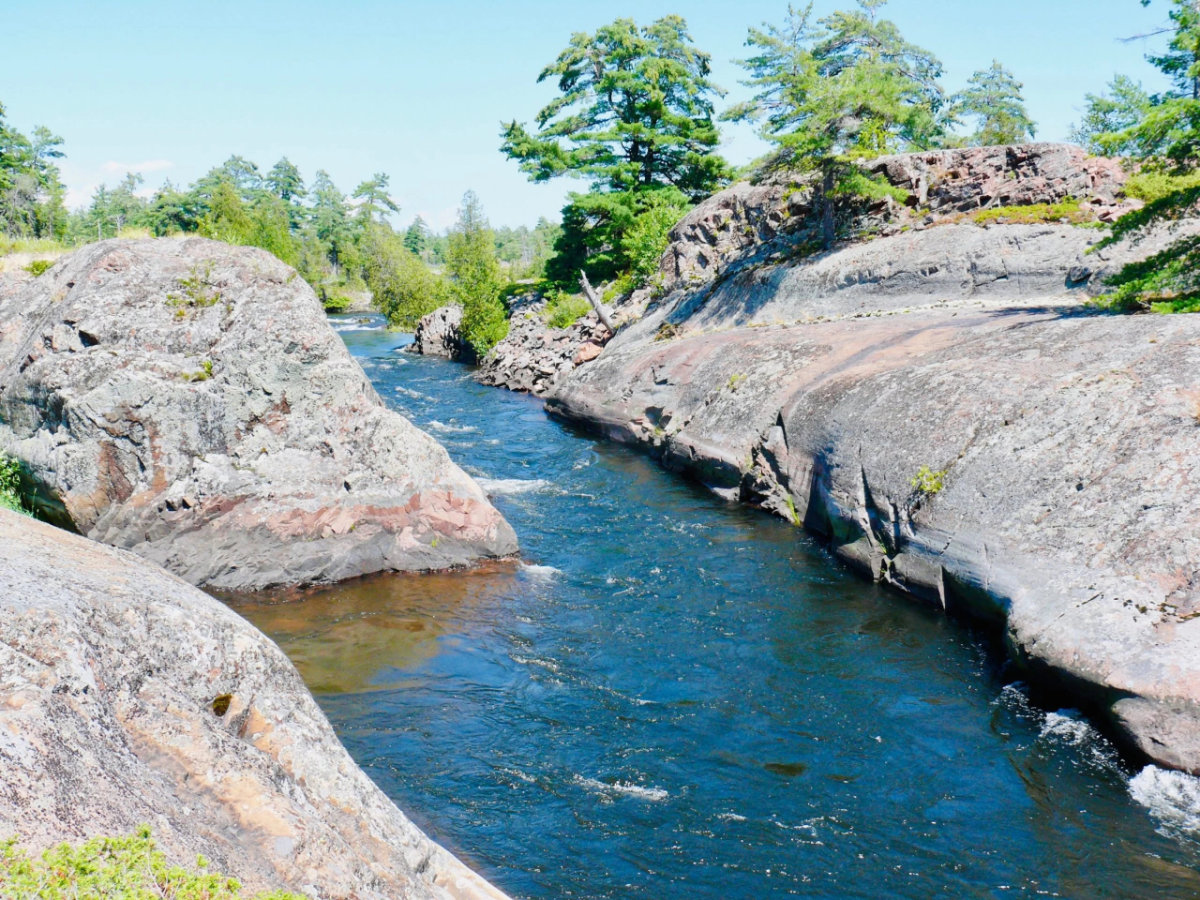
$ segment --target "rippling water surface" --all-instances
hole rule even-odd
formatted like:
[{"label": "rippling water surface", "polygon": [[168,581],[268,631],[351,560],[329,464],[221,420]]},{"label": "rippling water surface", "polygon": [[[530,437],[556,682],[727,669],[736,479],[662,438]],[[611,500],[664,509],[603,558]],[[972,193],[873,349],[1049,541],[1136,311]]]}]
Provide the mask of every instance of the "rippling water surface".
[{"label": "rippling water surface", "polygon": [[1200,897],[1197,780],[1153,769],[1128,771],[1105,741],[1070,711],[1036,710],[977,635],[903,598],[880,591],[841,570],[817,544],[781,521],[719,501],[636,454],[580,435],[546,418],[535,400],[476,385],[462,366],[396,352],[408,339],[345,317],[338,328],[386,400],[444,443],[458,462],[483,482],[520,537],[526,562],[467,574],[375,577],[289,599],[252,597],[235,605],[291,654],[356,760],[413,819],[516,898],[629,897],[685,900],[781,897]]}]

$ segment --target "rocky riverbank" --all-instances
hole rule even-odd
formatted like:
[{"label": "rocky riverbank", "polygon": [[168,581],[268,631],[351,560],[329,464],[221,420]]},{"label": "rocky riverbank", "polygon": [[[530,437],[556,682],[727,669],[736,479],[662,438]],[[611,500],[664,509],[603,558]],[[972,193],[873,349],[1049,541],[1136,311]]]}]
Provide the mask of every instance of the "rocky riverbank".
[{"label": "rocky riverbank", "polygon": [[0,450],[24,462],[40,513],[89,537],[137,553],[200,585],[233,589],[336,580],[382,570],[442,569],[515,552],[515,534],[472,480],[452,463],[442,447],[385,406],[330,326],[312,290],[291,269],[263,251],[198,239],[110,241],[90,245],[61,260],[43,276],[0,284]]},{"label": "rocky riverbank", "polygon": [[501,894],[417,829],[351,760],[288,659],[272,642],[225,606],[147,561],[0,509],[0,616],[4,623],[0,670],[4,701],[0,706],[0,755],[6,788],[0,794],[0,835],[19,835],[22,843],[39,849],[67,840],[129,833],[145,822],[173,863],[191,865],[198,853],[254,891],[288,889],[315,897],[372,899],[404,897],[438,900],[504,900]]},{"label": "rocky riverbank", "polygon": [[978,213],[1004,206],[1062,201],[1109,218],[1121,208],[1119,168],[1066,147],[1038,146],[947,152],[881,161],[879,171],[918,189],[931,213],[891,215],[891,232],[824,253],[796,255],[811,216],[780,184],[740,185],[703,203],[678,226],[663,262],[664,294],[613,339],[594,363],[568,372],[548,399],[549,411],[651,449],[669,466],[689,473],[730,497],[761,505],[827,537],[838,556],[864,573],[941,607],[997,622],[1015,659],[1074,698],[1147,758],[1195,773],[1200,771],[1200,518],[1188,486],[1200,478],[1200,318],[1100,316],[1084,305],[1091,287],[1122,261],[1154,250],[1155,241],[1090,255],[1099,232],[1059,222],[1008,224]]}]

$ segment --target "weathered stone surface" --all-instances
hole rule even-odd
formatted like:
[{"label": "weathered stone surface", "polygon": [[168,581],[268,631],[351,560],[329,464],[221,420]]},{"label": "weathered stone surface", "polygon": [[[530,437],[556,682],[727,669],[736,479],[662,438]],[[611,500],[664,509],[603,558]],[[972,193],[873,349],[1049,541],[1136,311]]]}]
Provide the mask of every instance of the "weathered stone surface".
[{"label": "weathered stone surface", "polygon": [[462,307],[457,305],[448,305],[429,313],[420,320],[415,331],[413,344],[409,346],[408,351],[420,354],[441,357],[457,361],[473,362],[475,358],[474,351],[461,335]]},{"label": "weathered stone surface", "polygon": [[[132,555],[0,510],[0,740],[4,788],[0,793],[0,835],[16,834],[34,848],[101,835],[127,834],[146,822],[173,863],[192,865],[198,853],[252,890],[287,889],[322,898],[466,900],[504,896],[418,830],[351,760],[289,661],[275,644],[226,607],[179,579]],[[217,716],[213,700],[229,694],[227,711]]]},{"label": "weathered stone surface", "polygon": [[[868,171],[909,192],[910,206],[884,200],[861,214],[858,230],[890,236],[905,230],[955,224],[968,214],[1003,207],[1076,200],[1098,220],[1109,220],[1133,205],[1119,194],[1127,176],[1116,161],[1088,157],[1081,148],[1060,144],[1034,144],[1014,147],[969,148],[885,157],[863,165]],[[707,199],[688,214],[672,231],[672,244],[660,263],[660,275],[669,287],[691,287],[715,279],[735,261],[772,262],[812,252],[816,221],[812,214],[812,177],[780,174],[758,184],[740,183]]]},{"label": "weathered stone surface", "polygon": [[512,311],[508,336],[491,350],[481,363],[475,377],[479,383],[542,396],[548,395],[567,372],[596,358],[611,334],[594,313],[588,313],[566,329],[553,329],[541,318],[546,302],[538,295],[529,295],[517,301]]},{"label": "weathered stone surface", "polygon": [[[1093,281],[1125,259],[1154,251],[1169,236],[1086,256],[1094,231],[1063,226],[989,226],[946,224],[795,259],[762,255],[771,239],[724,254],[711,279],[683,279],[639,321],[621,330],[593,363],[567,374],[547,402],[551,412],[596,426],[614,438],[651,446],[667,466],[689,472],[723,494],[762,505],[823,534],[846,563],[947,610],[959,610],[1000,623],[1014,658],[1063,689],[1147,757],[1200,774],[1200,513],[1191,488],[1200,478],[1200,317],[1122,317],[1090,313],[1082,266]],[[913,485],[922,466],[945,474],[943,490],[924,496]],[[715,209],[746,203],[745,187],[709,201]],[[663,264],[696,256],[676,245]],[[705,254],[719,245],[698,236]]]},{"label": "weathered stone surface", "polygon": [[261,250],[192,240],[108,241],[85,247],[14,292],[0,292],[0,448],[24,461],[39,486],[42,506],[90,538],[132,550],[197,584],[240,589],[345,578],[374,571],[445,568],[516,551],[514,533],[478,488],[433,440],[386,408],[327,322],[315,296],[294,271]]}]

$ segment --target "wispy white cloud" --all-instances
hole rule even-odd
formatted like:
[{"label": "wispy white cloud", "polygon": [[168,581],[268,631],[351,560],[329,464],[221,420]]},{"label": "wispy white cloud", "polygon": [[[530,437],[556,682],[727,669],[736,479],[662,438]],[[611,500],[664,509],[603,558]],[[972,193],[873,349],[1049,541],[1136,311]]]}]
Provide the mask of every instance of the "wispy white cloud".
[{"label": "wispy white cloud", "polygon": [[114,161],[107,161],[101,165],[101,170],[109,174],[123,175],[128,172],[145,173],[164,171],[174,167],[174,163],[167,160],[153,159],[135,163],[129,163]]}]

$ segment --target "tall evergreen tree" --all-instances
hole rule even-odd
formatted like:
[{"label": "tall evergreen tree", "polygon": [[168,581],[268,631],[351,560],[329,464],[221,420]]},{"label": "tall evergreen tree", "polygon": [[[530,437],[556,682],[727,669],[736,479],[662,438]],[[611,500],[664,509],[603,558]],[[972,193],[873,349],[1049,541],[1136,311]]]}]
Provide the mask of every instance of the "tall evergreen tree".
[{"label": "tall evergreen tree", "polygon": [[710,81],[710,57],[693,46],[684,18],[669,15],[643,28],[630,19],[619,19],[592,34],[576,33],[559,57],[542,71],[538,80],[556,79],[561,95],[538,112],[536,135],[515,120],[504,126],[502,152],[516,161],[531,180],[541,182],[564,174],[590,178],[598,189],[620,191],[671,185],[697,198],[710,192],[728,176],[728,165],[714,152],[720,138],[713,117],[713,99],[722,92]]},{"label": "tall evergreen tree", "polygon": [[999,61],[993,60],[992,67],[975,72],[968,81],[968,87],[954,97],[951,112],[955,119],[973,119],[979,124],[969,141],[976,146],[1004,145],[1021,143],[1036,136],[1036,126],[1028,114],[1022,93],[1023,85]]},{"label": "tall evergreen tree", "polygon": [[352,195],[361,201],[359,207],[359,213],[366,222],[385,222],[388,213],[398,213],[400,208],[389,195],[388,188],[390,179],[387,173],[376,173],[369,179],[359,184]]},{"label": "tall evergreen tree", "polygon": [[[1144,159],[1143,172],[1158,176],[1159,187],[1145,208],[1122,216],[1102,247],[1131,236],[1135,238],[1154,226],[1195,215],[1200,203],[1200,98],[1196,89],[1200,79],[1200,0],[1171,0],[1171,38],[1167,52],[1149,59],[1173,80],[1174,91],[1154,99],[1142,119],[1127,130],[1098,138],[1101,142],[1130,146]],[[1200,236],[1185,236],[1175,241],[1167,250],[1125,268],[1109,282],[1115,290],[1107,299],[1113,306],[1125,309],[1153,308],[1162,311],[1200,312]]]},{"label": "tall evergreen tree", "polygon": [[463,306],[462,333],[480,358],[507,334],[508,326],[505,309],[500,297],[503,282],[495,250],[495,239],[477,195],[472,191],[467,191],[463,198],[456,223],[450,234],[446,266],[453,283],[454,294]]},{"label": "tall evergreen tree", "polygon": [[1134,156],[1140,152],[1137,142],[1129,138],[1131,130],[1146,116],[1153,104],[1151,96],[1139,83],[1124,75],[1116,75],[1104,93],[1098,95],[1090,93],[1085,96],[1085,111],[1080,123],[1071,127],[1070,139],[1084,147],[1088,152],[1099,155]]},{"label": "tall evergreen tree", "polygon": [[858,0],[858,9],[834,13],[813,23],[811,2],[803,8],[789,7],[784,26],[750,29],[746,43],[758,52],[742,63],[751,77],[745,83],[757,91],[753,99],[728,111],[729,118],[761,122],[762,133],[781,148],[774,163],[819,171],[823,240],[830,247],[836,236],[835,201],[839,193],[883,190],[866,183],[853,162],[856,158],[932,146],[943,138],[947,122],[944,95],[939,83],[942,66],[931,53],[906,41],[895,24],[877,15],[886,0]]}]

